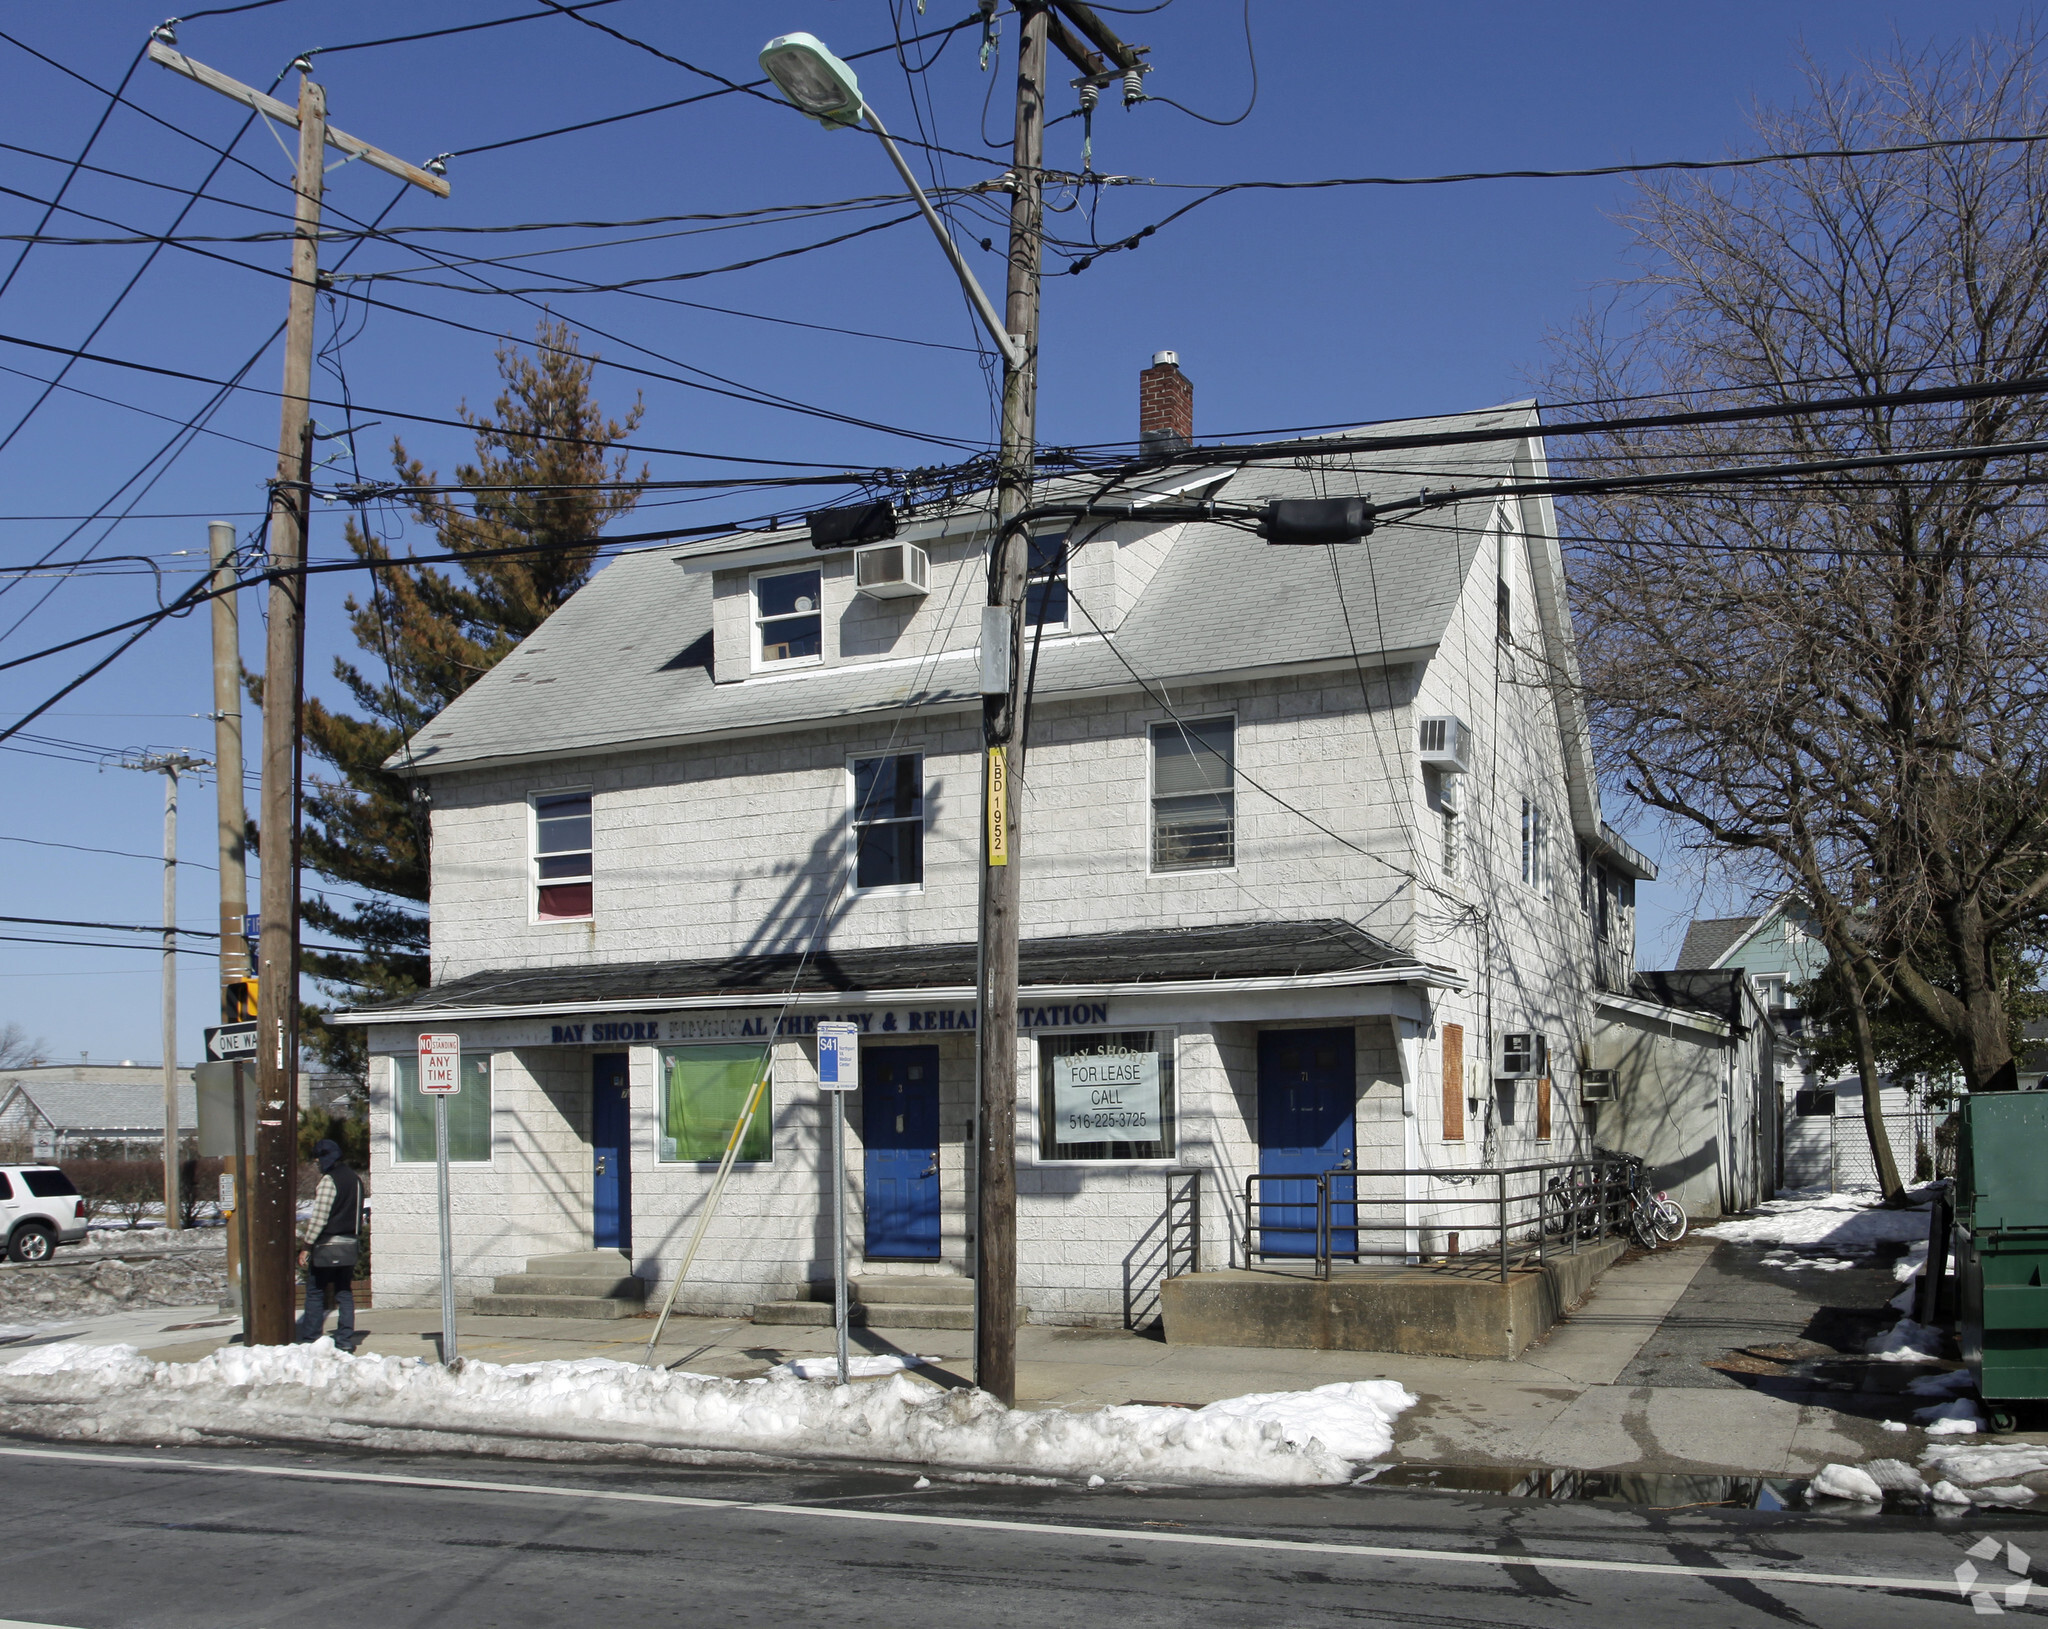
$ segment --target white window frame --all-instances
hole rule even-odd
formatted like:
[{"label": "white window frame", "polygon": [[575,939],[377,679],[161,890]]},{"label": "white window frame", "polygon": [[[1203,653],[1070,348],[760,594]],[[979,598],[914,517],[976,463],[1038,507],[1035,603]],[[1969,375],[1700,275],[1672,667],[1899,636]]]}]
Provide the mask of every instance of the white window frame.
[{"label": "white window frame", "polygon": [[[927,756],[922,750],[849,753],[844,762],[847,885],[849,893],[865,898],[918,895],[924,892],[925,859],[930,838],[928,785],[926,766]],[[855,761],[903,757],[914,758],[918,764],[919,810],[916,820],[921,829],[920,878],[916,884],[892,884],[862,887],[858,883],[859,835],[862,823],[858,819]],[[910,817],[891,817],[866,824],[910,824]]]},{"label": "white window frame", "polygon": [[[1144,826],[1143,839],[1146,853],[1148,877],[1163,878],[1232,874],[1237,870],[1242,830],[1238,815],[1238,788],[1236,780],[1236,763],[1241,747],[1238,713],[1233,709],[1183,718],[1170,718],[1147,722],[1143,737],[1146,766],[1146,795],[1143,812]],[[1156,788],[1156,756],[1152,750],[1153,730],[1161,727],[1184,728],[1225,720],[1229,721],[1232,735],[1231,830],[1231,863],[1226,866],[1179,867],[1162,869],[1156,865],[1156,801],[1160,795]]]},{"label": "white window frame", "polygon": [[[593,921],[595,916],[595,789],[589,785],[531,789],[527,795],[526,885],[529,924],[543,926],[569,925]],[[592,824],[589,883],[593,892],[590,914],[580,917],[543,917],[539,912],[540,896],[539,800],[581,796],[590,798]],[[551,879],[558,883],[564,879]]]},{"label": "white window frame", "polygon": [[1551,857],[1552,837],[1550,816],[1539,799],[1526,794],[1522,797],[1521,858],[1521,879],[1524,886],[1546,899],[1552,897],[1553,881]]},{"label": "white window frame", "polygon": [[[1033,1087],[1030,1102],[1035,1134],[1031,1140],[1031,1164],[1044,1167],[1086,1169],[1118,1169],[1175,1168],[1182,1163],[1180,1150],[1183,1131],[1181,1114],[1182,1026],[1170,1023],[1142,1023],[1133,1025],[1090,1026],[1083,1028],[1036,1031],[1031,1034],[1030,1079]],[[1128,1033],[1145,1029],[1160,1037],[1162,1054],[1169,1059],[1173,1071],[1171,1091],[1175,1153],[1160,1157],[1053,1158],[1043,1152],[1056,1145],[1046,1126],[1042,1040],[1099,1034]]]},{"label": "white window frame", "polygon": [[[387,1075],[389,1102],[389,1160],[392,1167],[431,1168],[437,1163],[431,1153],[421,1159],[401,1158],[399,1123],[399,1093],[402,1089],[404,1066],[409,1063],[417,1070],[417,1059],[398,1054],[389,1054]],[[494,1168],[496,1147],[495,1052],[484,1053],[485,1082],[490,1101],[487,1140],[491,1153],[482,1161],[450,1159],[450,1169],[482,1170]],[[476,1054],[465,1050],[464,1061]]]},{"label": "white window frame", "polygon": [[[748,583],[750,670],[754,672],[783,672],[824,665],[825,606],[824,599],[825,574],[822,561],[808,563],[799,561],[759,568],[750,573]],[[797,574],[814,571],[819,578],[818,611],[820,630],[820,653],[815,656],[768,660],[764,658],[759,587],[764,579]]]}]

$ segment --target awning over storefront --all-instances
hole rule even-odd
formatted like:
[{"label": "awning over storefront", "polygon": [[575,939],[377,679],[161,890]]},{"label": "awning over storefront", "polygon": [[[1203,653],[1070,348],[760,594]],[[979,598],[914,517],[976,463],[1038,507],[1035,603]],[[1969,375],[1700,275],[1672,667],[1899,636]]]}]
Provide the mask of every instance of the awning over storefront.
[{"label": "awning over storefront", "polygon": [[[482,971],[447,982],[404,1002],[338,1013],[330,1022],[365,1025],[512,1017],[547,1011],[613,1012],[842,1004],[858,997],[942,1001],[973,999],[977,948],[971,943],[744,955],[714,960],[682,960]],[[1344,920],[1329,919],[1160,929],[1025,940],[1019,953],[1022,992],[1053,991],[1066,998],[1142,993],[1285,990],[1364,984],[1407,984],[1459,989],[1463,978],[1446,967],[1421,963]]]}]

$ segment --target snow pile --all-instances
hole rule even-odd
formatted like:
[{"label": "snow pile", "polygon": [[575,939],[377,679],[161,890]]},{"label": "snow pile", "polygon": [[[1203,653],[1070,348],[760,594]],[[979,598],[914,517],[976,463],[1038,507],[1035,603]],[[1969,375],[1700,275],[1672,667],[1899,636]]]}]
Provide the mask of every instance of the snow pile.
[{"label": "snow pile", "polygon": [[[943,1362],[942,1358],[892,1354],[888,1355],[849,1357],[847,1369],[849,1379],[875,1378],[921,1366],[933,1365]],[[766,1379],[837,1380],[838,1368],[836,1357],[796,1358],[767,1370]]]},{"label": "snow pile", "polygon": [[2048,1470],[2048,1446],[2022,1445],[1981,1445],[1973,1443],[1931,1444],[1923,1454],[1921,1463],[1931,1474],[1968,1489],[2004,1480],[2009,1481]]},{"label": "snow pile", "polygon": [[1914,1418],[1922,1422],[1929,1436],[1977,1434],[1986,1428],[1985,1418],[1974,1400],[1962,1398],[1916,1410]]},{"label": "snow pile", "polygon": [[1303,1448],[1317,1442],[1330,1451],[1351,1460],[1373,1460],[1391,1451],[1393,1427],[1400,1414],[1420,1400],[1396,1381],[1378,1380],[1328,1384],[1309,1391],[1255,1394],[1219,1401],[1195,1412],[1201,1417],[1248,1422],[1262,1428],[1275,1428],[1286,1442]]},{"label": "snow pile", "polygon": [[1907,1383],[1905,1390],[1912,1395],[1933,1398],[1949,1398],[1958,1396],[1973,1389],[1975,1385],[1974,1376],[1968,1368],[1915,1377]]},{"label": "snow pile", "polygon": [[1761,1266],[1789,1271],[1810,1270],[1833,1271],[1847,1270],[1858,1264],[1855,1258],[1830,1255],[1811,1255],[1780,1248],[1772,1250],[1761,1259]]},{"label": "snow pile", "polygon": [[1808,1492],[1813,1496],[1869,1502],[1882,1502],[1883,1490],[1875,1479],[1863,1469],[1838,1463],[1829,1463],[1810,1480]]},{"label": "snow pile", "polygon": [[1884,1244],[1926,1240],[1930,1218],[1926,1209],[1891,1210],[1879,1208],[1875,1192],[1823,1194],[1801,1193],[1763,1202],[1752,1216],[1702,1229],[1705,1235],[1728,1242],[1776,1245],[1828,1245],[1851,1250]]},{"label": "snow pile", "polygon": [[1942,1338],[1938,1329],[1920,1324],[1910,1317],[1901,1317],[1890,1330],[1870,1338],[1866,1345],[1866,1352],[1880,1361],[1911,1363],[1925,1363],[1939,1360]]},{"label": "snow pile", "polygon": [[1417,1400],[1397,1384],[1369,1382],[1227,1401],[1198,1410],[1132,1404],[1089,1412],[1011,1410],[980,1390],[939,1390],[898,1372],[869,1385],[841,1388],[793,1379],[726,1380],[594,1358],[500,1366],[468,1359],[449,1370],[420,1358],[351,1356],[324,1339],[309,1346],[223,1348],[194,1363],[155,1363],[132,1347],[61,1343],[35,1348],[0,1368],[0,1427],[28,1423],[46,1434],[160,1442],[218,1435],[261,1440],[342,1440],[368,1446],[448,1445],[450,1436],[474,1432],[478,1446],[509,1438],[574,1443],[628,1444],[707,1453],[822,1457],[1151,1482],[1330,1486],[1352,1480],[1355,1460],[1387,1452],[1396,1416]]}]

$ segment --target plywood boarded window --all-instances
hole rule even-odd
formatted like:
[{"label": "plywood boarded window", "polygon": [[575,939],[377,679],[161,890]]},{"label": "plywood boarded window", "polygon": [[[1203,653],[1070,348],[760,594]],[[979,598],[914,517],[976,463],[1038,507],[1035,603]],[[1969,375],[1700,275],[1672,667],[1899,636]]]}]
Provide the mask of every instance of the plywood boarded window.
[{"label": "plywood boarded window", "polygon": [[1552,1139],[1552,1083],[1550,1077],[1542,1076],[1537,1081],[1537,1113],[1536,1140],[1543,1143]]},{"label": "plywood boarded window", "polygon": [[1446,1141],[1462,1141],[1464,1137],[1464,1060],[1463,1049],[1464,1033],[1461,1025],[1448,1023],[1442,1026],[1442,1138]]}]

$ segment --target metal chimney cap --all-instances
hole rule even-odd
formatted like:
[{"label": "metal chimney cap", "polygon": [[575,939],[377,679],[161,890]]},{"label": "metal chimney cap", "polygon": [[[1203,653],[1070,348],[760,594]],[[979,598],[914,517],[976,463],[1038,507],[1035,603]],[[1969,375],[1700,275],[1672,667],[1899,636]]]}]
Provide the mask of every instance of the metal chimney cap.
[{"label": "metal chimney cap", "polygon": [[1152,359],[1153,366],[1171,365],[1176,367],[1178,363],[1178,353],[1172,350],[1162,350],[1154,353]]}]

